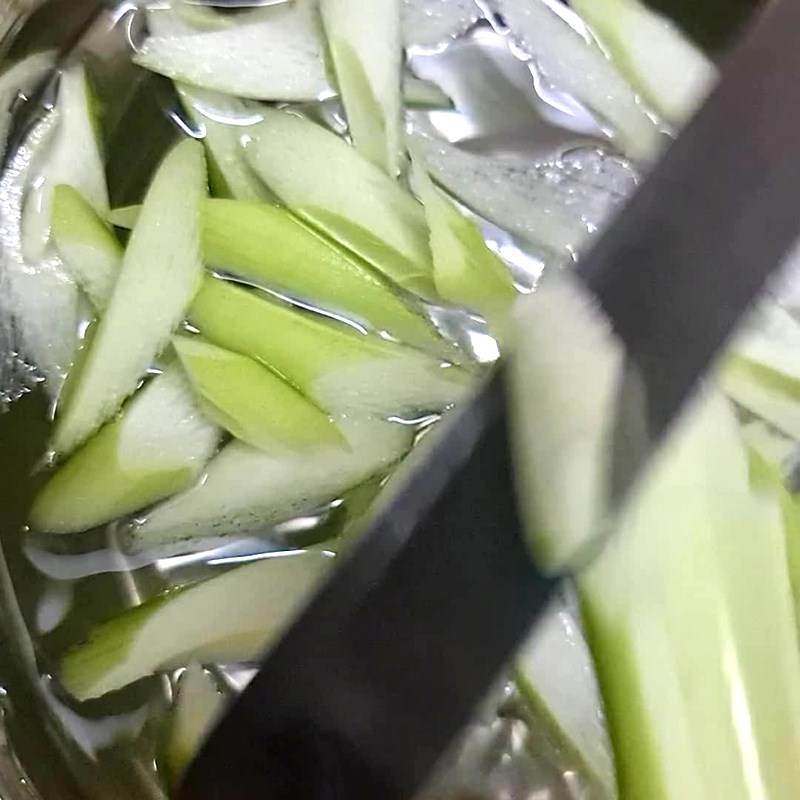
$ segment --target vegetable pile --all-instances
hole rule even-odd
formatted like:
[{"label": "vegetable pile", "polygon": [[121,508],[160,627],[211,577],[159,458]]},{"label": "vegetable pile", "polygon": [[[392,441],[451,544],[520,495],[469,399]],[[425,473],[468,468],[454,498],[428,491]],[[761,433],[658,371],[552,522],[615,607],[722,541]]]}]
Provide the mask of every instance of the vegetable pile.
[{"label": "vegetable pile", "polygon": [[[609,205],[603,192],[622,198],[711,87],[715,69],[672,25],[634,0],[574,0],[575,13],[549,0],[497,0],[484,4],[384,0],[300,0],[231,14],[177,0],[169,7],[143,8],[148,33],[132,56],[137,65],[171,79],[185,122],[137,206],[110,209],[97,110],[85,64],[61,65],[56,100],[10,155],[0,181],[0,345],[34,367],[56,407],[49,456],[52,467],[29,513],[31,530],[77,542],[107,526],[124,551],[144,560],[197,553],[253,535],[276,536],[281,524],[336,508],[351,516],[334,540],[294,550],[286,543],[250,563],[181,583],[101,623],[64,653],[58,671],[62,688],[78,702],[98,698],[154,674],[169,674],[175,698],[161,762],[172,787],[222,707],[224,690],[202,664],[253,663],[280,634],[359,527],[359,486],[370,500],[424,434],[465,396],[487,370],[479,353],[440,322],[444,310],[477,338],[492,336],[512,366],[521,484],[532,547],[540,558],[565,558],[603,514],[614,406],[624,367],[620,345],[569,277],[569,265],[602,223]],[[556,744],[560,769],[578,771],[590,796],[607,800],[792,799],[800,793],[800,502],[791,492],[788,464],[800,433],[800,322],[772,296],[761,302],[657,460],[603,554],[574,581],[579,608],[568,598],[556,605],[515,661],[515,682],[530,714]],[[539,160],[473,152],[443,138],[427,111],[460,113],[445,92],[410,72],[408,50],[489,25],[506,36],[542,85],[571,96],[607,135],[604,144]],[[506,232],[547,265],[536,292],[523,293],[500,248],[486,245],[487,222]],[[44,53],[17,64],[0,76],[2,112],[53,67]]]}]

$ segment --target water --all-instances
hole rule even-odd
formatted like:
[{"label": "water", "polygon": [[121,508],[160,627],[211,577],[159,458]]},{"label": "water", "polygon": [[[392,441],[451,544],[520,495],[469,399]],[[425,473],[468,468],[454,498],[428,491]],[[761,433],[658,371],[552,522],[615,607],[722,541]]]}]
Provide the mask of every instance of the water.
[{"label": "water", "polygon": [[[5,353],[14,366],[2,389],[6,412],[0,415],[0,472],[4,477],[0,523],[13,592],[0,562],[0,592],[5,608],[7,646],[0,648],[0,675],[7,690],[0,698],[13,747],[23,768],[44,798],[96,797],[141,800],[167,796],[160,764],[175,675],[152,677],[105,698],[80,704],[68,697],[54,676],[64,651],[84,639],[95,624],[162,592],[270,553],[327,541],[350,532],[383,485],[377,478],[327,506],[282,523],[262,537],[231,540],[210,550],[157,559],[126,555],[117,545],[117,534],[127,521],[68,537],[42,535],[26,528],[27,509],[47,475],[42,459],[50,431],[52,378],[42,383],[36,376],[44,366],[27,364],[10,346]],[[451,162],[476,185],[503,184],[517,203],[542,205],[542,175],[561,194],[547,195],[553,206],[546,214],[570,213],[559,254],[540,242],[528,224],[513,224],[499,194],[482,205],[469,195],[458,197],[481,226],[491,247],[505,259],[521,289],[532,290],[544,269],[557,267],[589,238],[636,183],[635,170],[608,148],[602,126],[578,103],[543,83],[523,53],[516,52],[496,24],[478,23],[479,6],[460,2],[454,20],[443,14],[440,0],[424,5],[407,2],[406,33],[413,37],[421,18],[436,21],[436,36],[412,48],[410,63],[417,74],[436,81],[457,101],[460,111],[416,112],[413,122],[417,130],[432,131],[464,149],[446,151],[443,176]],[[142,40],[145,15],[127,1],[85,31],[71,54],[87,62],[101,101],[112,207],[139,202],[158,158],[183,129],[201,135],[183,115],[168,81],[131,68],[119,54]],[[504,680],[447,761],[426,795],[431,798],[463,796],[562,798],[581,796],[581,786],[537,733],[536,722],[520,702],[511,683]],[[484,323],[462,310],[432,306],[428,310],[440,329],[479,362],[492,362],[499,352]],[[214,665],[215,674],[230,693],[242,687],[252,671],[248,665]],[[341,109],[334,97],[302,109],[338,130],[342,123]],[[17,117],[29,119],[37,117],[35,103],[26,104]],[[409,421],[423,428],[433,420]],[[485,164],[500,172],[486,176]]]}]

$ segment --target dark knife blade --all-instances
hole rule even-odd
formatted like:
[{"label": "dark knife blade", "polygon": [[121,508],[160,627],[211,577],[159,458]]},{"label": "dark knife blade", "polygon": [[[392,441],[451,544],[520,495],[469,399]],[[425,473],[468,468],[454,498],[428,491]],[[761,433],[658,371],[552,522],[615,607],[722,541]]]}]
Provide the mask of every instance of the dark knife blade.
[{"label": "dark knife blade", "polygon": [[[555,583],[535,568],[522,544],[511,465],[503,373],[501,368],[477,396],[451,419],[358,544],[263,663],[261,671],[217,727],[185,777],[182,800],[316,799],[401,800],[414,794],[543,609]],[[800,108],[790,99],[800,81],[800,52],[794,37],[800,26],[800,5],[790,0],[774,3],[729,62],[720,86],[580,268],[580,273],[609,315],[645,385],[649,441],[657,442],[798,233],[800,198]]]}]

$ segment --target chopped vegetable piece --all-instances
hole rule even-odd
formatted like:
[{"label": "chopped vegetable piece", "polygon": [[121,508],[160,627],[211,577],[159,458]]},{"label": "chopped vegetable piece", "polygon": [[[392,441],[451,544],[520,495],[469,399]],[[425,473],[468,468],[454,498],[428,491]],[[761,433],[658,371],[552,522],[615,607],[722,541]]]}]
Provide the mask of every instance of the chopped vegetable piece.
[{"label": "chopped vegetable piece", "polygon": [[736,340],[721,365],[719,377],[723,390],[738,404],[790,436],[800,439],[800,348],[800,325],[790,314],[772,302],[762,306],[746,329]]},{"label": "chopped vegetable piece", "polygon": [[271,645],[301,609],[309,594],[329,569],[332,559],[322,552],[310,551],[263,559],[186,588],[169,591],[96,627],[87,641],[67,653],[62,662],[61,679],[66,689],[79,700],[94,698],[119,689],[144,677],[189,662],[232,661],[250,659]]},{"label": "chopped vegetable piece", "polygon": [[131,231],[135,226],[141,211],[141,205],[131,205],[112,209],[108,215],[108,220],[113,226]]},{"label": "chopped vegetable piece", "polygon": [[616,537],[580,580],[588,636],[595,660],[616,759],[620,797],[633,800],[706,798],[787,800],[796,796],[800,779],[800,660],[782,522],[776,497],[763,488],[751,489],[746,455],[732,411],[724,399],[707,393],[682,417],[627,511]]},{"label": "chopped vegetable piece", "polygon": [[527,158],[510,155],[480,155],[463,150],[448,143],[417,134],[412,137],[413,151],[437,183],[472,210],[504,229],[562,258],[572,258],[593,232],[601,228],[610,213],[617,209],[637,185],[637,176],[631,165],[623,159],[597,148],[577,148],[552,161],[534,162]]},{"label": "chopped vegetable piece", "polygon": [[108,214],[109,203],[103,162],[99,146],[97,125],[93,112],[93,105],[84,66],[73,66],[61,74],[57,103],[59,114],[58,126],[49,151],[41,168],[41,176],[31,187],[25,202],[23,214],[23,252],[28,261],[34,263],[42,259],[50,236],[52,197],[55,186],[66,183],[80,192],[99,214]]},{"label": "chopped vegetable piece", "polygon": [[632,158],[648,160],[658,153],[661,143],[659,126],[641,103],[635,92],[587,31],[580,19],[558,3],[550,3],[545,0],[494,0],[494,4],[513,33],[533,58],[544,77],[556,88],[581,101],[610,125],[624,152]]},{"label": "chopped vegetable piece", "polygon": [[649,104],[674,125],[683,125],[701,103],[715,81],[717,73],[713,62],[687,39],[673,22],[636,0],[574,0],[572,6],[594,30],[620,69],[638,90]]},{"label": "chopped vegetable piece", "polygon": [[[796,623],[800,634],[800,498],[788,491],[784,478],[783,459],[779,457],[776,461],[776,445],[774,438],[762,430],[756,433],[751,424],[745,432],[745,439],[748,443],[750,455],[750,475],[754,486],[776,494],[780,502],[785,538],[788,572],[794,598]],[[797,444],[792,442],[792,455],[797,455]],[[783,458],[789,455],[783,443]]]},{"label": "chopped vegetable piece", "polygon": [[330,412],[347,414],[355,411],[385,416],[396,414],[438,411],[454,403],[468,385],[468,374],[456,367],[443,365],[438,360],[410,348],[372,336],[363,335],[350,328],[263,298],[252,292],[216,279],[206,279],[189,311],[190,320],[207,338],[225,348],[252,357],[276,371],[322,408]]},{"label": "chopped vegetable piece", "polygon": [[203,135],[203,141],[207,151],[211,187],[216,196],[244,200],[269,200],[270,193],[245,160],[241,137],[246,136],[251,126],[262,120],[260,110],[243,101],[200,88],[177,84],[176,88],[183,106],[193,123]]},{"label": "chopped vegetable piece", "polygon": [[430,81],[418,78],[407,73],[403,78],[403,98],[407,107],[417,109],[448,109],[453,107],[453,101],[439,86]]},{"label": "chopped vegetable piece", "polygon": [[362,155],[393,177],[400,173],[402,108],[401,99],[401,75],[402,49],[400,29],[400,0],[387,0],[377,3],[372,0],[321,0],[320,8],[339,88],[344,104],[349,130],[356,148]]},{"label": "chopped vegetable piece", "polygon": [[579,548],[595,535],[608,510],[609,477],[616,404],[623,377],[623,355],[606,320],[601,316],[592,297],[577,279],[565,273],[545,279],[536,292],[520,301],[512,318],[510,340],[516,344],[510,363],[513,390],[510,397],[515,448],[515,464],[521,495],[528,499],[521,510],[533,550],[542,563],[560,568],[572,562]]},{"label": "chopped vegetable piece", "polygon": [[415,169],[416,186],[424,205],[430,231],[431,250],[433,255],[435,285],[438,293],[445,300],[478,312],[491,324],[496,336],[501,336],[511,305],[518,295],[509,271],[502,261],[489,249],[477,224],[460,213],[449,200],[437,189],[424,169]]},{"label": "chopped vegetable piece", "polygon": [[176,146],[163,161],[146,196],[139,220],[130,240],[115,288],[70,401],[57,420],[53,445],[58,454],[66,454],[83,441],[117,410],[124,399],[134,391],[139,381],[169,339],[197,288],[203,269],[200,253],[200,215],[206,192],[206,179],[202,145],[192,140],[186,140]]},{"label": "chopped vegetable piece", "polygon": [[206,420],[194,400],[192,391],[179,365],[172,365],[161,375],[156,377],[127,404],[119,419],[107,424],[55,472],[38,495],[31,510],[30,523],[34,529],[57,533],[69,533],[87,530],[144,508],[192,485],[216,450],[220,434],[216,426]]},{"label": "chopped vegetable piece", "polygon": [[197,664],[191,664],[180,676],[175,690],[173,708],[171,714],[166,756],[166,761],[171,787],[177,788],[183,774],[201,747],[224,708],[226,697],[218,689],[212,676]]},{"label": "chopped vegetable piece", "polygon": [[250,163],[264,181],[291,209],[351,249],[403,287],[429,298],[434,295],[427,227],[421,205],[395,182],[333,133],[308,120],[283,111],[264,109],[264,122],[254,128],[245,148]]},{"label": "chopped vegetable piece", "polygon": [[206,263],[245,277],[334,313],[340,313],[423,349],[441,353],[449,349],[425,316],[401,296],[392,284],[348,252],[300,221],[284,209],[270,205],[211,199],[204,208],[203,243]]},{"label": "chopped vegetable piece", "polygon": [[565,768],[576,770],[591,784],[598,785],[601,796],[610,800],[617,795],[611,748],[602,714],[602,704],[589,649],[578,621],[563,602],[555,604],[537,624],[533,633],[514,659],[515,678],[523,699],[530,707],[538,723],[542,724],[560,749]]},{"label": "chopped vegetable piece", "polygon": [[231,535],[262,534],[273,525],[316,511],[340,497],[344,492],[374,476],[382,474],[405,454],[412,445],[413,430],[408,426],[366,418],[344,417],[337,422],[350,448],[334,443],[320,444],[314,451],[265,453],[240,442],[231,443],[210,463],[204,480],[185,492],[158,506],[140,522],[133,526],[125,538],[124,545],[129,552],[147,552],[154,555],[186,553],[204,549]]},{"label": "chopped vegetable piece", "polygon": [[463,33],[482,17],[481,10],[475,0],[403,0],[401,10],[403,38],[406,46],[436,44]]},{"label": "chopped vegetable piece", "polygon": [[309,3],[300,3],[273,9],[267,18],[255,22],[207,32],[185,35],[152,36],[148,38],[134,59],[139,65],[182,82],[245,98],[278,101],[313,101],[330,91],[325,69],[322,43]]},{"label": "chopped vegetable piece", "polygon": [[295,389],[266,367],[247,357],[228,351],[195,337],[180,336],[173,339],[173,343],[184,367],[200,399],[200,405],[206,416],[244,442],[269,452],[288,450],[302,451],[325,444],[345,443],[334,422]]},{"label": "chopped vegetable piece", "polygon": [[0,354],[0,374],[4,391],[26,386],[28,367],[15,365],[12,354],[17,353],[35,367],[39,375],[46,378],[45,389],[53,400],[57,397],[77,346],[79,315],[79,293],[57,254],[49,254],[46,259],[33,263],[26,260],[22,251],[22,208],[28,183],[36,173],[56,129],[60,111],[55,109],[34,125],[22,144],[12,155],[0,179],[0,241],[3,251],[3,264],[0,273]]},{"label": "chopped vegetable piece", "polygon": [[54,187],[52,205],[52,234],[54,243],[70,274],[85,291],[96,308],[105,309],[122,265],[123,249],[110,227],[79,192],[69,185],[62,184]]}]

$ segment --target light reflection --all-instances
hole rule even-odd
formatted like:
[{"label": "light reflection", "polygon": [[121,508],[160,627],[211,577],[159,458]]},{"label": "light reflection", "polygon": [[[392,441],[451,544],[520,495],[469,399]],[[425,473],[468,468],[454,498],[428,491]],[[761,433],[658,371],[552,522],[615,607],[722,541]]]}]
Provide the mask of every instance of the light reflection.
[{"label": "light reflection", "polygon": [[759,755],[759,746],[755,739],[748,697],[742,676],[738,655],[731,643],[731,634],[727,633],[723,653],[723,667],[731,698],[731,713],[733,720],[733,727],[739,746],[744,780],[748,788],[748,797],[752,800],[768,800]]}]

